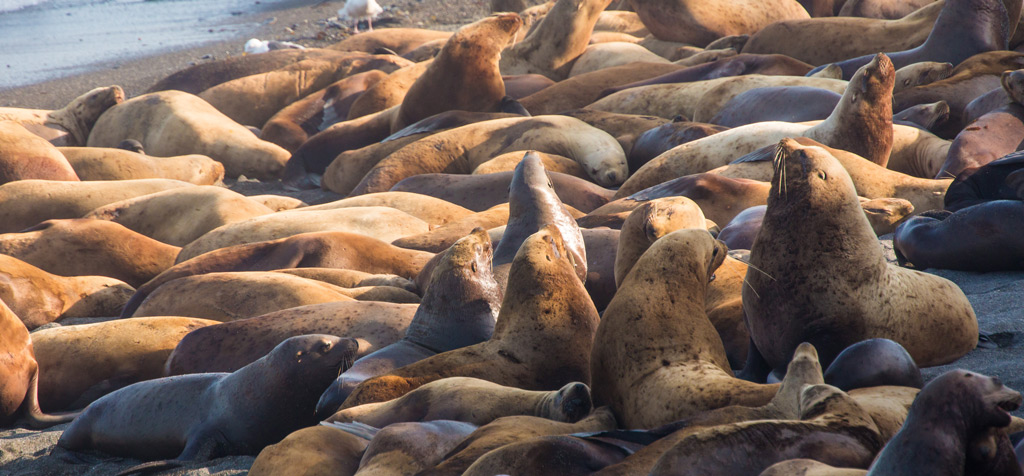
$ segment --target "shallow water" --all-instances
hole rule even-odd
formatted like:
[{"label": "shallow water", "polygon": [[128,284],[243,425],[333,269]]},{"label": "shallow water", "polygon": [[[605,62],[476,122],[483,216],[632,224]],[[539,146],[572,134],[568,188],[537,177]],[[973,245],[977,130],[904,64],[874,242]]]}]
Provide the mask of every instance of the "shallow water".
[{"label": "shallow water", "polygon": [[71,75],[95,69],[97,64],[145,56],[236,37],[257,25],[246,22],[249,14],[295,4],[293,0],[0,0],[0,90],[13,87]]}]

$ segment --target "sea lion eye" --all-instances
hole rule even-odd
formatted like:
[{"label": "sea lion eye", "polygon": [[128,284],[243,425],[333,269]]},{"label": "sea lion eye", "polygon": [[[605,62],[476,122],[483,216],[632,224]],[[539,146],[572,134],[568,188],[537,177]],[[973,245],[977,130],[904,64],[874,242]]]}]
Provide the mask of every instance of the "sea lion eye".
[{"label": "sea lion eye", "polygon": [[818,171],[818,177],[822,180],[827,180],[827,174],[823,171]]},{"label": "sea lion eye", "polygon": [[472,272],[477,272],[477,267],[476,262],[472,262],[470,267]]},{"label": "sea lion eye", "polygon": [[327,353],[332,348],[332,344],[330,342],[326,342],[322,344],[320,351],[322,353]]}]

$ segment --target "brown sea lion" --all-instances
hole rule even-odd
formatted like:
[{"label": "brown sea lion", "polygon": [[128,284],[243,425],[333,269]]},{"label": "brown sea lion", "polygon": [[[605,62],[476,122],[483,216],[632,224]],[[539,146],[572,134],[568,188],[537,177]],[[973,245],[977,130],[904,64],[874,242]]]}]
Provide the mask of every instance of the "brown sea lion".
[{"label": "brown sea lion", "polygon": [[[349,121],[360,118],[367,120],[376,114],[384,112],[391,108],[399,106],[414,83],[430,66],[434,60],[430,59],[425,61],[410,65],[393,72],[370,87],[353,102],[349,109],[347,117]],[[390,122],[393,117],[393,112],[382,116],[380,124],[381,128],[387,131],[385,135],[390,132]],[[335,118],[338,123],[323,122],[320,127],[322,131],[343,121],[347,116],[339,116]]]},{"label": "brown sea lion", "polygon": [[460,219],[470,215],[471,211],[460,206],[426,195],[403,192],[393,192],[389,191],[353,197],[306,207],[296,211],[318,211],[360,207],[387,207],[402,211],[423,220],[433,226],[440,226]]},{"label": "brown sea lion", "polygon": [[[275,240],[233,246],[213,251],[181,262],[170,268],[140,287],[125,306],[121,316],[129,317],[148,294],[163,284],[179,278],[212,272],[248,271],[266,271],[299,268],[319,267],[342,268],[377,274],[393,274],[409,279],[414,279],[434,254],[400,248],[364,235],[345,232],[313,232]],[[361,286],[380,284],[389,285],[389,282],[359,282]]]},{"label": "brown sea lion", "polygon": [[610,4],[612,0],[558,0],[540,22],[536,24],[524,40],[510,47],[501,54],[499,65],[503,74],[541,74],[555,81],[560,81],[567,78],[573,63],[586,49],[591,35],[602,11]]},{"label": "brown sea lion", "polygon": [[[217,373],[162,378],[134,384],[96,400],[61,436],[57,446],[73,451],[95,449],[113,454],[151,459],[176,457],[177,461],[202,460],[229,454],[256,454],[265,446],[279,441],[294,430],[315,423],[311,409],[320,390],[338,370],[351,364],[358,345],[354,340],[324,335],[309,335],[289,338],[259,360],[231,374]],[[136,418],[144,418],[146,423],[141,429]]]},{"label": "brown sea lion", "polygon": [[841,17],[783,21],[767,26],[751,36],[741,51],[746,54],[781,54],[815,65],[823,65],[866,54],[872,54],[882,51],[901,51],[921,45],[927,39],[944,3],[935,2],[899,19],[893,20]]},{"label": "brown sea lion", "polygon": [[[1020,17],[1021,2],[1014,0],[1005,5],[1002,0],[947,0],[942,8],[927,39],[919,46],[905,50],[886,53],[897,68],[924,61],[947,62],[956,65],[976,54],[1007,49],[1008,41],[1013,33],[1009,26],[1008,18],[1016,18]],[[843,69],[843,78],[852,78],[858,69],[872,60],[874,53],[834,63]]]},{"label": "brown sea lion", "polygon": [[213,185],[221,183],[224,177],[224,166],[206,156],[196,154],[171,157],[150,157],[140,153],[120,149],[96,147],[61,147],[59,149],[81,180],[91,181],[104,180],[126,180],[160,178],[179,180],[199,185]]},{"label": "brown sea lion", "polygon": [[101,396],[133,383],[163,377],[167,358],[185,335],[193,330],[217,323],[216,321],[181,317],[149,317],[136,319],[121,319],[92,324],[64,326],[38,330],[31,334],[37,362],[42,370],[39,377],[39,402],[41,407],[49,411],[82,408]]},{"label": "brown sea lion", "polygon": [[419,291],[411,280],[392,274],[373,274],[349,269],[313,267],[298,268],[278,269],[274,272],[284,273],[320,281],[344,288],[356,288],[382,286],[397,288],[414,293]]},{"label": "brown sea lion", "polygon": [[447,454],[442,462],[433,467],[422,472],[423,476],[461,475],[477,459],[489,451],[505,445],[539,436],[554,435],[611,430],[615,427],[614,417],[607,407],[602,407],[575,423],[567,423],[531,416],[514,416],[499,418],[488,424],[480,427]]},{"label": "brown sea lion", "polygon": [[[352,367],[341,374],[322,395],[317,405],[317,413],[324,419],[335,412],[359,383],[371,377],[382,374],[437,354],[485,341],[491,337],[503,293],[491,272],[492,249],[490,239],[484,230],[478,228],[440,254],[430,277],[430,283],[404,337],[398,341],[357,360]],[[359,419],[358,421],[380,427],[385,425]]]},{"label": "brown sea lion", "polygon": [[63,277],[51,274],[16,258],[0,254],[0,276],[4,284],[0,289],[0,297],[23,321],[30,330],[53,321],[68,317],[107,317],[116,315],[121,308],[134,292],[133,288],[116,279],[102,276],[81,276]]},{"label": "brown sea lion", "polygon": [[62,109],[56,110],[47,110],[12,108],[0,108],[0,120],[11,120],[20,124],[34,134],[58,146],[85,146],[89,135],[98,118],[109,108],[124,101],[125,97],[123,89],[118,86],[109,86],[94,89],[79,96]]},{"label": "brown sea lion", "polygon": [[164,243],[176,246],[185,246],[214,229],[222,226],[273,213],[271,209],[242,195],[218,186],[196,186],[163,191],[119,201],[99,207],[84,215],[83,218],[105,220],[120,224],[129,229]]},{"label": "brown sea lion", "polygon": [[373,436],[360,462],[359,473],[364,475],[405,474],[412,474],[438,463],[446,453],[478,427],[461,421],[443,420],[398,423],[379,429],[369,427],[361,423],[333,424],[352,432],[348,427],[354,427],[358,435]]},{"label": "brown sea lion", "polygon": [[653,242],[664,236],[679,229],[692,228],[705,230],[707,226],[705,217],[698,205],[687,197],[665,197],[651,200],[642,204],[631,212],[622,225],[622,232],[615,257],[615,267],[614,274],[616,286],[620,286],[632,267]]},{"label": "brown sea lion", "polygon": [[0,425],[5,426],[22,413],[26,416],[33,427],[45,427],[73,420],[76,415],[44,415],[40,409],[38,398],[39,367],[34,356],[32,339],[25,325],[19,318],[4,302],[0,300],[0,351],[2,351],[0,380]]},{"label": "brown sea lion", "polygon": [[508,222],[509,209],[507,203],[502,203],[481,212],[478,212],[434,229],[425,233],[401,238],[393,241],[392,245],[413,250],[427,251],[433,253],[439,253],[447,249],[457,241],[468,235],[476,228],[482,228],[487,230],[504,225]]},{"label": "brown sea lion", "polygon": [[428,382],[451,376],[463,376],[480,378],[500,384],[531,390],[553,389],[572,381],[588,383],[590,347],[599,318],[575,270],[557,227],[550,225],[525,240],[513,263],[504,297],[492,338],[486,342],[440,354],[363,382],[344,403],[343,408],[396,398]]},{"label": "brown sea lion", "polygon": [[0,120],[0,184],[21,180],[33,179],[69,181],[80,181],[72,166],[58,149],[44,139],[30,132],[17,122],[6,120]]},{"label": "brown sea lion", "polygon": [[40,180],[23,180],[0,185],[0,233],[18,232],[50,219],[78,218],[98,207],[121,200],[180,187],[192,187],[190,183],[166,179],[143,179],[126,181],[75,182]]},{"label": "brown sea lion", "polygon": [[967,169],[980,167],[1021,149],[1021,145],[1024,140],[1024,105],[1014,103],[998,108],[983,115],[962,130],[957,135],[949,149],[948,156],[936,176],[938,178],[955,177]]},{"label": "brown sea lion", "polygon": [[[477,166],[472,173],[476,175],[503,172],[511,172],[522,159],[524,155],[520,150],[499,155],[492,159]],[[570,175],[584,179],[587,179],[586,173],[578,163],[571,159],[558,155],[534,151],[540,156],[546,170]]]},{"label": "brown sea lion", "polygon": [[582,108],[597,100],[602,92],[609,88],[654,77],[686,68],[685,66],[657,63],[635,63],[607,68],[566,79],[524,98],[520,101],[526,109],[535,115],[552,114]]},{"label": "brown sea lion", "polygon": [[389,242],[402,237],[423,233],[431,229],[427,223],[411,215],[390,207],[354,207],[330,210],[304,211],[298,209],[264,215],[224,225],[205,234],[183,247],[177,259],[179,263],[204,253],[229,246],[284,238],[302,233],[326,231],[342,231],[361,234]]},{"label": "brown sea lion", "polygon": [[143,144],[148,154],[159,156],[172,156],[196,153],[208,156],[224,165],[226,176],[232,178],[244,175],[249,178],[266,179],[279,178],[289,155],[287,151],[274,144],[260,140],[244,127],[231,120],[204,101],[196,96],[178,91],[166,91],[139,96],[109,109],[97,122],[89,136],[88,147],[113,147],[125,139],[136,139]]},{"label": "brown sea lion", "polygon": [[[662,455],[651,470],[652,475],[692,475],[705,474],[717,467],[731,474],[757,474],[775,462],[796,458],[813,458],[835,466],[863,468],[869,465],[875,453],[882,446],[876,426],[867,412],[849,395],[829,385],[820,384],[804,386],[800,396],[801,421],[751,421],[709,428],[686,437]],[[706,458],[708,454],[733,452],[737,455],[720,458]]]},{"label": "brown sea lion", "polygon": [[232,372],[256,360],[290,337],[317,332],[344,333],[359,342],[358,358],[397,341],[404,333],[417,309],[417,305],[367,301],[339,301],[287,309],[247,319],[218,324],[198,329],[184,337],[167,360],[166,375],[214,372]]},{"label": "brown sea lion", "polygon": [[856,77],[851,80],[840,103],[826,120],[812,126],[776,122],[753,124],[733,129],[677,147],[656,158],[634,173],[618,191],[615,197],[620,198],[674,177],[704,172],[725,164],[742,155],[768,145],[783,137],[801,136],[811,138],[836,148],[852,151],[871,161],[884,166],[888,161],[893,141],[891,90],[894,79],[893,65],[880,53],[874,60],[859,71]]},{"label": "brown sea lion", "polygon": [[913,217],[897,227],[892,241],[900,264],[912,264],[915,269],[937,268],[981,272],[1024,269],[1024,249],[1021,245],[1020,234],[1020,221],[1024,214],[1024,203],[1018,200],[995,200],[962,208],[944,217],[938,218],[927,216]]},{"label": "brown sea lion", "polygon": [[527,97],[557,83],[546,76],[536,74],[523,74],[519,75],[506,75],[502,77],[505,84],[506,95],[518,100]]},{"label": "brown sea lion", "polygon": [[388,28],[382,30],[363,32],[349,37],[342,41],[328,47],[328,49],[339,51],[353,51],[372,52],[380,48],[384,48],[394,51],[400,55],[408,53],[420,45],[429,41],[449,38],[453,33],[448,32],[416,28]]},{"label": "brown sea lion", "polygon": [[282,49],[260,54],[236,56],[231,56],[221,59],[197,64],[171,74],[160,80],[145,92],[150,93],[168,90],[178,90],[192,94],[199,94],[200,92],[227,81],[255,74],[268,72],[309,58],[326,57],[345,57],[348,53],[318,48],[300,49]]},{"label": "brown sea lion", "polygon": [[[610,404],[621,426],[629,428],[648,428],[670,422],[701,411],[737,404],[755,406],[766,404],[779,388],[775,386],[759,385],[734,378],[718,334],[708,320],[704,301],[708,283],[726,255],[726,248],[703,230],[684,229],[673,232],[656,241],[639,260],[625,279],[604,314],[596,336],[591,370],[596,405]],[[627,350],[638,340],[645,340],[648,351]],[[650,406],[649,399],[665,397],[672,404]],[[644,326],[638,326],[634,316],[641,314],[646,317]],[[661,270],[667,265],[678,271],[667,275]],[[665,338],[674,343],[670,346],[663,345]],[[678,344],[683,341],[689,342],[684,347]],[[657,272],[661,278],[651,279]]]},{"label": "brown sea lion", "polygon": [[891,20],[896,20],[904,17],[914,12],[923,7],[935,2],[935,0],[913,0],[904,2],[899,0],[899,2],[887,0],[847,0],[842,5],[838,12],[837,16],[871,18]]},{"label": "brown sea lion", "polygon": [[[480,164],[501,153],[517,150],[536,150],[559,154],[576,160],[593,180],[603,186],[612,186],[621,183],[628,173],[624,152],[618,142],[608,134],[577,119],[563,116],[539,116],[528,118],[499,119],[461,127],[436,134],[403,147],[375,165],[350,192],[355,195],[388,190],[404,178],[427,173],[469,173]],[[328,187],[340,194],[346,190]]]},{"label": "brown sea lion", "polygon": [[679,145],[712,135],[729,129],[726,127],[696,122],[684,121],[680,119],[649,129],[638,136],[629,151],[627,161],[630,170],[635,171],[657,156]]},{"label": "brown sea lion", "polygon": [[577,438],[570,436],[543,436],[528,440],[512,443],[486,453],[470,466],[464,474],[471,476],[480,476],[503,473],[520,474],[542,474],[581,475],[590,474],[594,470],[619,462],[631,452],[637,445],[626,445],[622,447],[593,439]]},{"label": "brown sea lion", "polygon": [[373,70],[353,74],[335,82],[323,89],[313,93],[284,107],[267,120],[261,129],[260,139],[274,143],[293,153],[311,136],[320,131],[322,122],[331,122],[330,117],[347,117],[350,106],[364,91],[387,76],[386,72],[379,70]]},{"label": "brown sea lion", "polygon": [[653,35],[659,39],[687,43],[702,47],[724,36],[755,33],[767,25],[779,21],[809,18],[807,11],[796,1],[778,1],[770,4],[738,2],[723,2],[711,4],[703,4],[682,0],[665,3],[659,3],[639,0],[632,2],[633,7]]},{"label": "brown sea lion", "polygon": [[339,422],[358,422],[381,428],[395,423],[437,420],[451,420],[480,425],[484,425],[498,418],[515,415],[530,415],[568,423],[575,423],[590,413],[592,408],[590,390],[584,383],[571,382],[557,390],[547,391],[533,391],[500,385],[482,379],[463,377],[448,377],[425,384],[394,400],[345,408],[330,416],[326,421]]},{"label": "brown sea lion", "polygon": [[366,448],[368,441],[338,429],[321,425],[317,425],[298,430],[290,434],[280,442],[266,447],[259,453],[248,472],[253,476],[273,476],[286,473],[298,476],[330,476],[340,474],[354,474],[358,469],[360,459]]},{"label": "brown sea lion", "polygon": [[561,114],[579,119],[594,127],[602,130],[613,136],[627,153],[632,149],[634,142],[639,135],[651,129],[662,125],[668,122],[665,118],[650,116],[643,116],[627,114],[621,114],[585,109],[562,112]]},{"label": "brown sea lion", "polygon": [[[928,366],[952,361],[973,348],[977,340],[977,321],[970,304],[956,285],[940,277],[900,268],[886,263],[872,231],[862,211],[849,175],[836,159],[822,149],[805,147],[786,138],[779,145],[767,211],[752,249],[750,264],[760,272],[748,271],[743,296],[743,306],[753,342],[771,367],[779,369],[799,342],[811,342],[818,348],[822,363],[828,365],[844,347],[867,338],[886,337],[903,345],[919,365]],[[799,232],[791,227],[792,207],[800,207],[803,219]],[[829,263],[848,269],[860,269],[863,273],[843,274],[831,273]],[[792,250],[799,246],[800,252],[782,259],[776,249]],[[770,317],[780,314],[803,317],[780,322]],[[808,230],[813,230],[817,239],[807,241]],[[791,300],[794,293],[805,295],[805,299]],[[908,295],[924,296],[928,299],[907,299]],[[849,326],[852,318],[858,323],[856,329]],[[814,296],[829,296],[827,301]]]},{"label": "brown sea lion", "polygon": [[661,63],[670,63],[670,61],[633,42],[614,41],[594,44],[589,45],[574,63],[567,77],[571,77],[606,68],[636,62]]},{"label": "brown sea lion", "polygon": [[50,273],[62,276],[79,276],[94,275],[111,277],[123,281],[131,286],[139,286],[173,265],[180,248],[165,244],[128,229],[119,224],[103,220],[83,219],[47,220],[34,227],[23,232],[0,235],[0,253],[17,258]]},{"label": "brown sea lion", "polygon": [[[868,475],[898,475],[927,473],[940,475],[963,474],[965,465],[969,470],[977,454],[971,454],[973,439],[987,434],[990,429],[1005,427],[1011,422],[1009,412],[1018,409],[1021,403],[1021,394],[1003,386],[997,377],[989,377],[963,370],[955,370],[946,373],[929,382],[914,401],[903,427],[880,452],[869,470]],[[997,435],[987,456],[996,456],[996,446],[1011,446],[1005,432]],[[983,466],[996,465],[1001,461],[985,461]],[[1020,474],[1019,466],[1013,463],[1013,472]]]}]

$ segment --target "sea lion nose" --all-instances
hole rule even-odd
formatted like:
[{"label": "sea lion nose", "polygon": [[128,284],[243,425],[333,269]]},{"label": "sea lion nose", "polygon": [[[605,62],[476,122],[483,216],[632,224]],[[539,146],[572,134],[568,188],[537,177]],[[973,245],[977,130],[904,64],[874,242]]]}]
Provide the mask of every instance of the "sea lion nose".
[{"label": "sea lion nose", "polygon": [[614,171],[610,171],[605,174],[605,178],[608,184],[614,184],[618,182],[618,173]]}]

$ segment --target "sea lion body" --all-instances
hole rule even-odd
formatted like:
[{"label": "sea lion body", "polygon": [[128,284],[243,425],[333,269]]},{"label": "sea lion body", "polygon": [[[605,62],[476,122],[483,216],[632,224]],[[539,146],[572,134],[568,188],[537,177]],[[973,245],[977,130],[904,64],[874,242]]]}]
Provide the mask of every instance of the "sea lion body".
[{"label": "sea lion body", "polygon": [[107,86],[93,89],[77,97],[61,110],[39,110],[15,108],[0,108],[0,120],[13,120],[54,145],[59,146],[85,146],[89,135],[98,118],[109,108],[123,102],[126,94],[120,86]]},{"label": "sea lion body", "polygon": [[901,262],[908,262],[918,269],[934,268],[981,272],[1024,269],[1024,247],[1021,243],[1021,220],[1024,216],[1024,202],[1017,200],[995,200],[962,208],[942,219],[930,217],[913,217],[897,227],[892,243]]},{"label": "sea lion body", "polygon": [[[392,191],[401,191],[417,193],[433,196],[478,212],[487,210],[508,201],[507,190],[515,172],[510,171],[479,175],[445,174],[420,174],[403,180],[392,187]],[[548,172],[550,180],[563,203],[584,212],[593,210],[607,203],[613,193],[609,190],[588,181],[557,172]]]},{"label": "sea lion body", "polygon": [[124,180],[160,178],[178,180],[199,185],[213,185],[221,183],[224,177],[224,168],[222,164],[202,155],[194,154],[172,157],[151,157],[138,153],[120,149],[93,147],[63,147],[58,148],[74,169],[81,180]]},{"label": "sea lion body", "polygon": [[807,12],[797,1],[778,1],[769,3],[747,2],[725,2],[703,3],[686,0],[679,0],[670,2],[659,2],[639,1],[633,2],[634,9],[654,36],[660,39],[692,44],[703,47],[722,37],[733,35],[753,34],[765,26],[778,21],[810,18]]},{"label": "sea lion body", "polygon": [[50,143],[34,134],[18,123],[6,120],[0,120],[0,184],[21,180],[32,179],[72,181],[80,181],[71,165],[59,150]]}]

